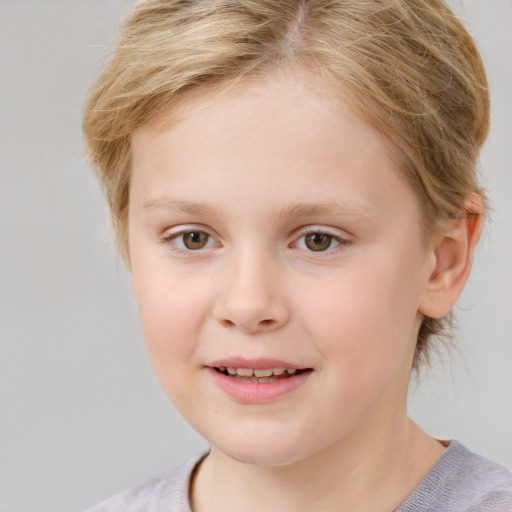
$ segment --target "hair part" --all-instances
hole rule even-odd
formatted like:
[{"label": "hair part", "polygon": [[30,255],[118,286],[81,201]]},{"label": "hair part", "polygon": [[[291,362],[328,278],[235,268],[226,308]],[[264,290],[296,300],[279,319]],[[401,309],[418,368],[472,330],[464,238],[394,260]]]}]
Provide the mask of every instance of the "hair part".
[{"label": "hair part", "polygon": [[[343,97],[349,95],[350,103],[364,119],[383,133],[396,149],[399,170],[415,191],[423,207],[422,236],[427,241],[442,218],[465,216],[463,201],[471,192],[486,197],[477,180],[476,161],[489,129],[489,95],[484,66],[471,36],[442,0],[142,0],[135,3],[125,20],[113,55],[91,90],[85,110],[83,127],[89,159],[96,169],[109,204],[118,246],[125,261],[129,265],[128,217],[131,159],[131,135],[163,111],[171,109],[192,95],[262,77],[277,69],[288,69]],[[427,347],[432,337],[450,334],[451,314],[444,318],[425,318],[419,331],[414,362],[415,369],[422,359],[428,359]]]}]

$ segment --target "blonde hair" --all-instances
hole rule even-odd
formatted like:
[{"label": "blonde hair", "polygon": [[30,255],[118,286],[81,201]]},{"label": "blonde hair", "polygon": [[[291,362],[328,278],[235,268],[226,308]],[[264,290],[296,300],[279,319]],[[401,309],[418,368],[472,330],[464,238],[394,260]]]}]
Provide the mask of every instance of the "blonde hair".
[{"label": "blonde hair", "polygon": [[[83,126],[89,158],[97,170],[108,201],[121,254],[129,265],[127,219],[130,185],[131,133],[194,91],[231,84],[262,75],[284,66],[301,71],[332,90],[349,94],[359,114],[389,138],[400,157],[400,170],[414,188],[423,206],[422,234],[429,236],[440,217],[466,215],[461,201],[470,193],[484,194],[477,181],[476,159],[489,129],[489,98],[484,66],[471,36],[442,0],[143,0],[135,3],[125,20],[113,55],[92,89],[86,106]],[[442,319],[425,318],[418,335],[414,366],[427,355],[428,340],[434,335],[446,334],[451,323],[450,315]]]}]

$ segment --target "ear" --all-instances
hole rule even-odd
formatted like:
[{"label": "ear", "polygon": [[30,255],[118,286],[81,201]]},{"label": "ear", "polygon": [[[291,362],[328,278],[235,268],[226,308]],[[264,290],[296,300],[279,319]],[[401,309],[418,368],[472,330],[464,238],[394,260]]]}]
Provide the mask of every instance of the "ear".
[{"label": "ear", "polygon": [[441,222],[438,236],[433,241],[432,251],[435,267],[429,278],[420,301],[419,312],[428,317],[435,318],[440,318],[448,314],[460,295],[469,276],[471,270],[475,248],[481,233],[483,217],[483,200],[476,194],[469,194],[462,203],[467,214],[460,218],[450,218]]}]

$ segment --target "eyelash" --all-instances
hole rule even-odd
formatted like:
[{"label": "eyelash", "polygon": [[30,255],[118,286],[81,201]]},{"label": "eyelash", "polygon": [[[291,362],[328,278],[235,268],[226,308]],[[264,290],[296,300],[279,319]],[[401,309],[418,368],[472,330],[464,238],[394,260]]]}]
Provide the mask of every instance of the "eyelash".
[{"label": "eyelash", "polygon": [[[198,229],[190,228],[188,229],[184,229],[175,233],[170,233],[161,238],[162,245],[166,245],[170,247],[172,251],[188,256],[190,256],[195,252],[199,253],[205,248],[193,249],[184,249],[176,245],[175,240],[187,234],[194,233],[199,233],[204,234],[211,239],[214,237],[203,229]],[[333,248],[329,247],[323,251],[317,251],[302,249],[308,252],[324,254],[333,252],[337,248],[348,245],[352,242],[350,240],[341,236],[320,228],[310,227],[300,235],[292,245],[296,245],[299,241],[312,234],[319,235],[324,235],[339,244]]]}]

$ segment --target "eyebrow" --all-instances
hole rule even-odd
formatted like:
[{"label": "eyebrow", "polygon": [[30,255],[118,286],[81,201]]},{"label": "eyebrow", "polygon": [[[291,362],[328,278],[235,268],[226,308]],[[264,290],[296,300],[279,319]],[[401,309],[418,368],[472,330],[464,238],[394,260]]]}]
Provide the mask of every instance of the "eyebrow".
[{"label": "eyebrow", "polygon": [[[288,217],[304,217],[317,215],[332,216],[350,216],[358,218],[369,218],[378,217],[376,210],[369,205],[358,204],[352,205],[345,205],[339,202],[331,202],[327,203],[300,203],[288,208],[282,208],[279,213],[279,218]],[[207,204],[191,201],[179,200],[168,198],[146,200],[143,204],[141,209],[145,210],[164,209],[178,211],[186,214],[195,215],[199,215],[213,213],[214,208]]]},{"label": "eyebrow", "polygon": [[201,203],[190,201],[175,200],[167,198],[160,199],[152,199],[144,202],[142,206],[142,210],[166,209],[179,211],[187,214],[198,215],[206,213],[212,210],[210,206]]},{"label": "eyebrow", "polygon": [[327,203],[314,203],[310,204],[306,203],[301,203],[290,208],[281,210],[280,215],[282,217],[288,216],[293,217],[302,217],[314,215],[336,216],[347,215],[359,218],[366,218],[379,217],[376,211],[372,206],[360,204],[350,205],[346,205],[339,202],[331,202]]}]

